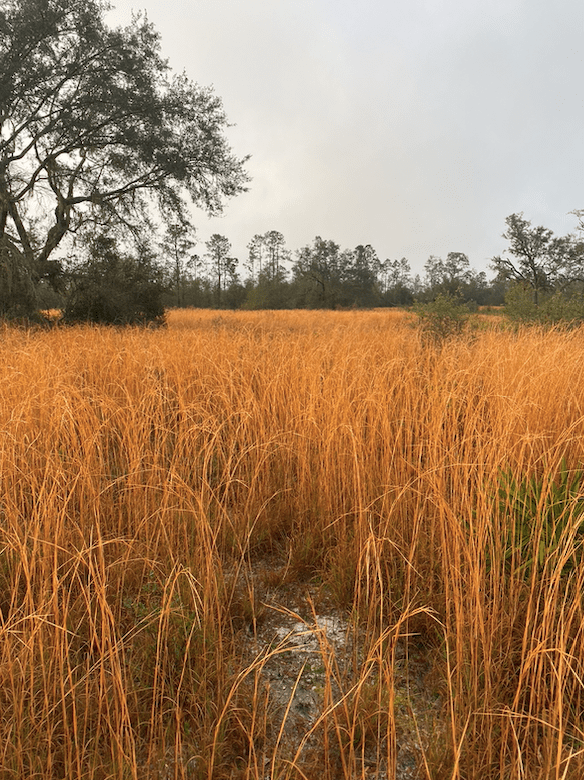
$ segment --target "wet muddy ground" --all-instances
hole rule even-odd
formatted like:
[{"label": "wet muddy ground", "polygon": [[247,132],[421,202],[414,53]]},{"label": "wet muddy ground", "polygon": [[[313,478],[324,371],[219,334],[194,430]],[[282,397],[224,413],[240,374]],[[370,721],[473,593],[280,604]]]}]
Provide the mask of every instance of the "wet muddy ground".
[{"label": "wet muddy ground", "polygon": [[[334,740],[352,739],[354,744],[350,774],[340,755],[342,751],[337,747],[339,777],[411,780],[428,778],[424,758],[441,733],[442,700],[432,676],[431,652],[413,638],[394,636],[391,667],[383,672],[374,658],[364,653],[365,637],[351,622],[350,616],[332,607],[316,586],[296,584],[266,589],[260,570],[247,577],[246,592],[252,592],[256,604],[255,619],[248,622],[239,637],[244,663],[257,666],[256,676],[266,698],[267,728],[264,750],[265,780],[270,780],[277,769],[272,757],[275,753],[306,768],[310,766],[311,756],[323,758],[323,730],[329,730],[327,759],[335,755]],[[356,708],[357,694],[361,703]]]}]

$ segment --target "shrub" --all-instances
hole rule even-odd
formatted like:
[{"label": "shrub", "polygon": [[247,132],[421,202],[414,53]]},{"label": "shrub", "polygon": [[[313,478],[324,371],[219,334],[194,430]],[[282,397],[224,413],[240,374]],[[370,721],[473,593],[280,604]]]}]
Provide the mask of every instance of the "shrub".
[{"label": "shrub", "polygon": [[118,251],[112,239],[100,238],[91,246],[89,259],[70,271],[70,287],[66,302],[63,320],[68,323],[86,322],[119,325],[164,324],[164,314],[163,295],[166,289],[162,272],[149,257],[136,258]]},{"label": "shrub", "polygon": [[441,342],[448,338],[462,334],[470,313],[469,307],[457,298],[448,293],[440,293],[429,303],[417,303],[414,309],[419,318],[419,325],[424,336],[435,342]]},{"label": "shrub", "polygon": [[516,285],[507,292],[505,299],[505,312],[512,321],[523,324],[554,325],[562,325],[570,327],[579,326],[584,320],[584,298],[580,295],[570,295],[566,293],[558,292],[540,294],[538,303],[535,303],[533,291],[528,286]]}]

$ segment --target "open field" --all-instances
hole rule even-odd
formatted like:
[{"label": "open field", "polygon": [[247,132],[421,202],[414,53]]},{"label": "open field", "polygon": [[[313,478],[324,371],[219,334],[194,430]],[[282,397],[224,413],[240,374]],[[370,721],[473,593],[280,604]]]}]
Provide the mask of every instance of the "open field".
[{"label": "open field", "polygon": [[[0,778],[153,779],[171,778],[273,780],[419,777],[434,780],[573,780],[584,776],[584,527],[584,480],[578,470],[584,462],[584,331],[503,331],[495,324],[440,345],[423,340],[410,317],[399,312],[240,312],[176,311],[164,330],[81,328],[0,332]],[[282,624],[294,630],[305,661],[291,647]]]}]

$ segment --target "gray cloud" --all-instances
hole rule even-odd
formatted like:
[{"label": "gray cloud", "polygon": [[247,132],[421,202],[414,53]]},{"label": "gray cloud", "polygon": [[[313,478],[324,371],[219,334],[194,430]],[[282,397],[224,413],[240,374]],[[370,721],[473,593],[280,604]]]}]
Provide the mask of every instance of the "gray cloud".
[{"label": "gray cloud", "polygon": [[[407,257],[418,271],[429,254],[466,251],[475,267],[486,267],[489,258],[503,249],[504,218],[513,211],[524,211],[526,217],[564,234],[576,225],[566,212],[584,205],[584,154],[581,140],[584,121],[583,51],[584,7],[579,0],[490,0],[489,4],[475,0],[251,0],[183,0],[169,5],[161,0],[141,0],[162,37],[163,48],[173,67],[184,70],[201,84],[214,84],[235,127],[230,130],[231,143],[240,155],[250,153],[251,191],[228,204],[223,218],[210,220],[201,214],[194,215],[202,241],[215,231],[228,236],[241,260],[251,235],[274,228],[284,233],[291,248],[299,248],[319,234],[347,246],[370,242],[382,257]],[[114,21],[129,19],[131,3],[118,1]]]}]

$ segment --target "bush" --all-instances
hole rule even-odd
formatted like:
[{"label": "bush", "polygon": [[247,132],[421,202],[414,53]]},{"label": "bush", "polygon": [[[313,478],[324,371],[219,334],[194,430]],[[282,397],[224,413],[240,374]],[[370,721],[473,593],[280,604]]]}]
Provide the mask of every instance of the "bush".
[{"label": "bush", "polygon": [[448,338],[462,334],[470,313],[469,307],[465,304],[461,303],[459,299],[447,293],[440,293],[429,303],[417,303],[414,309],[419,318],[419,325],[424,336],[435,342],[441,342]]},{"label": "bush", "polygon": [[584,322],[584,298],[580,295],[570,295],[559,292],[540,294],[539,303],[535,303],[533,289],[520,285],[516,285],[507,292],[505,299],[505,312],[512,321],[524,324],[553,325],[577,326]]},{"label": "bush", "polygon": [[166,289],[162,272],[149,257],[137,258],[118,252],[113,239],[101,237],[91,246],[89,259],[70,271],[70,287],[64,311],[63,321],[69,323],[88,322],[101,324],[124,325],[164,324],[165,317],[163,295]]}]

